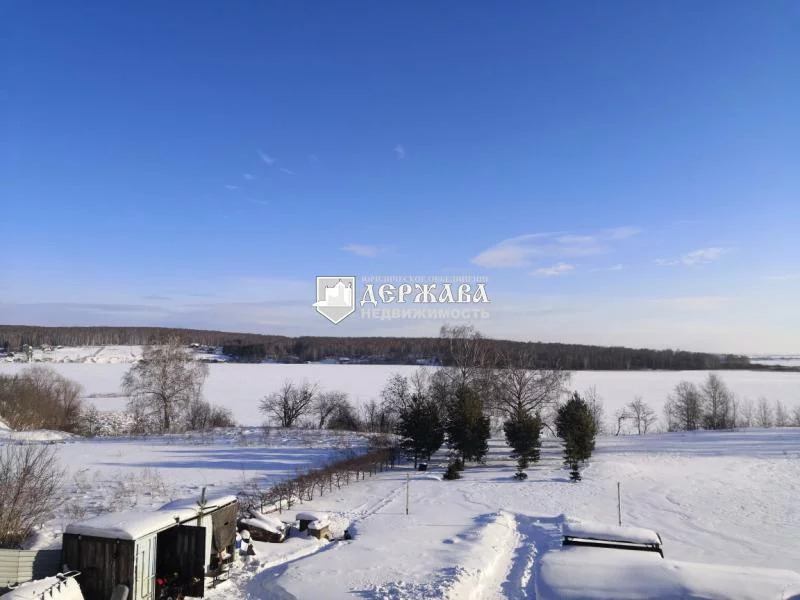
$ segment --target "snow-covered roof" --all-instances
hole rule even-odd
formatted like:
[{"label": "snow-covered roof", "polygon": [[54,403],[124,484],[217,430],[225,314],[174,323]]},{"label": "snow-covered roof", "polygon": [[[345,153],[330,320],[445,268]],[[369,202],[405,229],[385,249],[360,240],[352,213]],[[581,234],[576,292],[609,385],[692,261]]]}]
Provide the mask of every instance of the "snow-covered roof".
[{"label": "snow-covered roof", "polygon": [[135,540],[149,534],[163,530],[180,522],[189,520],[197,516],[197,510],[190,508],[181,508],[172,510],[142,511],[129,511],[105,514],[81,522],[68,524],[64,533],[116,539]]},{"label": "snow-covered roof", "polygon": [[241,525],[246,527],[250,527],[267,531],[276,534],[281,534],[284,528],[280,527],[276,527],[274,524],[264,521],[260,519],[252,518],[245,518],[240,521]]},{"label": "snow-covered roof", "polygon": [[[163,530],[178,523],[187,521],[197,517],[199,509],[196,499],[181,499],[166,504],[156,511],[128,511],[104,514],[84,521],[68,524],[64,533],[116,539],[135,540],[149,534]],[[225,505],[236,500],[236,496],[221,496],[217,498],[209,498],[207,502],[207,510],[211,507]]]},{"label": "snow-covered roof", "polygon": [[269,515],[265,515],[251,508],[248,512],[251,519],[262,522],[271,527],[278,530],[283,530],[286,528],[286,524],[284,522],[277,518]]},{"label": "snow-covered roof", "polygon": [[57,576],[53,576],[42,579],[31,581],[21,584],[9,592],[1,596],[5,600],[25,600],[32,599],[39,600],[44,597],[54,600],[84,600],[81,590],[76,580],[72,578],[65,578]]},{"label": "snow-covered roof", "polygon": [[656,553],[592,547],[566,546],[561,549],[548,552],[543,556],[536,586],[537,596],[540,600],[602,600],[635,599],[664,600],[678,598],[716,598],[730,600],[746,600],[781,599],[786,589],[800,589],[800,574],[792,571],[702,564],[663,559]]},{"label": "snow-covered roof", "polygon": [[[186,498],[172,501],[162,506],[159,510],[171,510],[183,508],[191,508],[195,510],[199,509],[198,500],[195,498]],[[206,511],[221,507],[231,503],[237,501],[237,497],[233,495],[219,495],[221,496],[210,497],[206,499],[205,509]]]},{"label": "snow-covered roof", "polygon": [[301,512],[296,514],[296,519],[299,520],[315,521],[320,520],[328,520],[328,514],[323,512]]},{"label": "snow-covered roof", "polygon": [[318,531],[326,527],[330,527],[330,521],[326,519],[318,520],[313,521],[308,525],[309,529],[313,529]]},{"label": "snow-covered roof", "polygon": [[661,545],[661,539],[655,531],[639,527],[619,526],[587,521],[569,520],[563,524],[562,534],[566,537],[613,542],[623,542],[639,544]]}]

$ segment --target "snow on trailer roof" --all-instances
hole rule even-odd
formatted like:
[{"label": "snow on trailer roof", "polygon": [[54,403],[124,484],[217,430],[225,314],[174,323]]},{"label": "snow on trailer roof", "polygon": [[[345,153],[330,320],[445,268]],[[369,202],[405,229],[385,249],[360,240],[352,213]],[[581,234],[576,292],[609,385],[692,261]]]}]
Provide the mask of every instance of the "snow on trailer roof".
[{"label": "snow on trailer roof", "polygon": [[68,524],[65,530],[65,534],[73,534],[104,538],[135,540],[150,534],[164,530],[180,522],[190,520],[197,516],[197,509],[181,508],[173,510],[139,511],[126,511],[101,515],[81,522]]},{"label": "snow on trailer roof", "polygon": [[676,598],[700,598],[734,600],[785,600],[789,598],[800,599],[800,574],[786,570],[702,564],[663,559],[655,553],[637,552],[596,547],[566,546],[543,554],[536,584],[536,597],[542,600],[616,600],[622,598],[633,600],[670,600]]},{"label": "snow on trailer roof", "polygon": [[572,520],[568,520],[563,524],[562,533],[564,537],[612,542],[621,542],[661,546],[662,542],[658,533],[649,529],[637,527],[610,525],[596,522]]},{"label": "snow on trailer roof", "polygon": [[[135,540],[152,533],[158,532],[180,523],[196,518],[200,511],[196,499],[183,499],[167,503],[158,510],[148,511],[128,511],[104,514],[84,521],[69,524],[65,529],[65,534],[71,534],[114,539]],[[220,496],[222,497],[207,499],[207,508],[226,505],[236,500],[236,496]]]},{"label": "snow on trailer roof", "polygon": [[[195,510],[199,509],[199,504],[197,498],[186,498],[172,501],[162,506],[159,510],[170,510],[184,508],[191,508]],[[220,495],[222,496],[211,497],[207,498],[204,506],[205,510],[212,510],[229,504],[237,501],[237,497],[233,495]]]}]

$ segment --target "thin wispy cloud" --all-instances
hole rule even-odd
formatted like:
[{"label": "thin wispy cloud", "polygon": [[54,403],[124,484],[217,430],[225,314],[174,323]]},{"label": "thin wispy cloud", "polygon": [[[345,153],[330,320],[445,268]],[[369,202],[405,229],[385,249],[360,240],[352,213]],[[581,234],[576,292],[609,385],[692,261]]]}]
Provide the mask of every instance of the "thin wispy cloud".
[{"label": "thin wispy cloud", "polygon": [[275,163],[275,159],[270,156],[262,151],[258,151],[258,154],[262,161],[268,166],[272,167]]},{"label": "thin wispy cloud", "polygon": [[521,268],[531,266],[534,260],[545,258],[573,258],[604,254],[611,251],[614,243],[630,238],[641,232],[640,228],[630,227],[607,229],[588,234],[579,234],[570,232],[542,233],[528,234],[504,240],[486,249],[471,259],[471,263],[488,268]]},{"label": "thin wispy cloud", "polygon": [[348,244],[340,249],[344,251],[358,256],[367,257],[376,257],[385,251],[385,247],[372,245],[360,244]]},{"label": "thin wispy cloud", "polygon": [[623,270],[624,266],[621,264],[611,265],[613,266],[593,268],[591,272],[603,272],[618,271]]},{"label": "thin wispy cloud", "polygon": [[406,151],[403,145],[398,143],[393,149],[396,154],[398,160],[402,160],[405,159],[406,155]]},{"label": "thin wispy cloud", "polygon": [[239,186],[230,184],[228,184],[224,186],[227,190],[234,191],[239,189]]},{"label": "thin wispy cloud", "polygon": [[550,267],[538,268],[531,272],[532,275],[543,277],[550,277],[561,276],[571,272],[575,269],[575,265],[567,263],[559,263]]},{"label": "thin wispy cloud", "polygon": [[665,259],[656,259],[655,264],[662,266],[677,266],[675,265],[691,266],[710,263],[719,260],[729,249],[722,247],[708,247],[695,250],[675,258]]},{"label": "thin wispy cloud", "polygon": [[692,297],[679,297],[654,299],[649,302],[652,304],[663,309],[683,311],[713,311],[722,309],[728,300],[728,298],[721,296],[696,296]]},{"label": "thin wispy cloud", "polygon": [[293,171],[287,168],[280,168],[280,171],[285,174],[289,175],[293,175],[294,173]]},{"label": "thin wispy cloud", "polygon": [[769,275],[763,277],[764,280],[775,281],[787,281],[800,280],[800,273],[789,273],[785,274]]},{"label": "thin wispy cloud", "polygon": [[253,198],[248,198],[248,202],[252,204],[263,206],[265,206],[269,204],[269,202],[270,201]]},{"label": "thin wispy cloud", "polygon": [[319,159],[316,154],[312,154],[314,153],[310,154],[309,153],[308,158],[309,162],[313,163],[317,163],[319,160]]},{"label": "thin wispy cloud", "polygon": [[255,179],[255,178],[256,177],[249,173],[245,173],[244,172],[243,177],[245,180],[249,180],[251,181]]}]

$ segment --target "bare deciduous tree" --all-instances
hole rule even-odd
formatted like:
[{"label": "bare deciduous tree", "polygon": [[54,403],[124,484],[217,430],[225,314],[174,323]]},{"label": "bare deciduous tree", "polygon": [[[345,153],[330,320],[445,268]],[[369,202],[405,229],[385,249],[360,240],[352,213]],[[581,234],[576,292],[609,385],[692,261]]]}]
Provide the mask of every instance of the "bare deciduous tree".
[{"label": "bare deciduous tree", "polygon": [[528,352],[508,357],[504,360],[504,368],[495,371],[494,401],[495,407],[508,418],[525,414],[531,415],[539,414],[546,408],[555,406],[566,390],[566,386],[571,376],[570,372],[554,369],[535,369],[533,357]]},{"label": "bare deciduous tree", "polygon": [[703,414],[700,393],[695,384],[685,381],[681,381],[677,385],[665,404],[664,409],[668,429],[672,431],[695,430],[700,427]]},{"label": "bare deciduous tree", "polygon": [[310,411],[317,394],[318,384],[305,381],[297,385],[290,381],[285,381],[280,390],[263,398],[260,403],[260,409],[268,418],[272,418],[282,427],[286,428],[295,426],[300,418]]},{"label": "bare deciduous tree", "polygon": [[490,346],[480,333],[471,325],[450,326],[446,325],[440,329],[440,337],[444,342],[450,366],[443,370],[449,377],[451,385],[455,388],[476,383],[490,363]]},{"label": "bare deciduous tree", "polygon": [[412,391],[411,384],[408,378],[399,374],[393,374],[384,387],[381,393],[383,400],[384,406],[389,410],[396,413],[410,404],[413,392]]},{"label": "bare deciduous tree", "polygon": [[800,404],[793,409],[792,418],[792,425],[795,427],[800,427]]},{"label": "bare deciduous tree", "polygon": [[6,445],[0,448],[0,538],[0,547],[19,547],[32,533],[35,527],[50,519],[58,499],[56,492],[59,484],[64,474],[57,465],[54,451],[48,446],[26,445]]},{"label": "bare deciduous tree", "polygon": [[789,414],[784,404],[779,400],[775,400],[774,417],[774,425],[777,427],[785,427],[789,426],[790,422]]},{"label": "bare deciduous tree", "polygon": [[602,434],[606,433],[607,429],[604,417],[605,411],[602,397],[598,394],[595,386],[593,386],[584,392],[584,399],[588,406],[595,424],[595,429],[598,434]]},{"label": "bare deciduous tree", "polygon": [[747,428],[752,426],[755,418],[755,408],[752,401],[749,399],[740,400],[737,413],[736,426]]},{"label": "bare deciduous tree", "polygon": [[650,428],[657,422],[657,416],[651,407],[638,396],[628,404],[628,411],[639,435],[645,435]]},{"label": "bare deciduous tree", "polygon": [[200,398],[194,400],[190,403],[186,412],[186,425],[189,430],[194,431],[205,431],[219,427],[236,427],[231,410],[226,408],[214,405]]},{"label": "bare deciduous tree", "polygon": [[123,392],[130,396],[129,409],[135,413],[153,413],[158,415],[162,429],[169,432],[185,413],[191,402],[201,397],[203,385],[208,373],[208,365],[193,360],[187,349],[176,339],[172,339],[164,346],[145,347],[141,361],[133,365],[125,375],[122,384]]},{"label": "bare deciduous tree", "polygon": [[313,404],[313,411],[316,417],[318,429],[323,429],[326,425],[329,419],[341,406],[347,402],[347,394],[339,391],[326,391],[318,394]]},{"label": "bare deciduous tree", "polygon": [[756,407],[755,422],[758,427],[771,427],[773,424],[773,419],[772,410],[766,398],[760,398]]},{"label": "bare deciduous tree", "polygon": [[732,427],[730,416],[732,395],[723,381],[716,373],[710,373],[708,377],[700,389],[705,411],[704,420],[704,426],[708,429],[724,429]]},{"label": "bare deciduous tree", "polygon": [[82,388],[79,384],[62,376],[49,367],[36,366],[29,368],[14,376],[0,376],[0,415],[10,427],[20,430],[42,428],[69,431],[78,431],[81,427],[81,416],[83,412],[81,397]]},{"label": "bare deciduous tree", "polygon": [[616,427],[615,436],[619,436],[622,430],[623,425],[632,418],[630,413],[627,408],[628,407],[624,407],[615,411],[614,418],[616,422]]}]

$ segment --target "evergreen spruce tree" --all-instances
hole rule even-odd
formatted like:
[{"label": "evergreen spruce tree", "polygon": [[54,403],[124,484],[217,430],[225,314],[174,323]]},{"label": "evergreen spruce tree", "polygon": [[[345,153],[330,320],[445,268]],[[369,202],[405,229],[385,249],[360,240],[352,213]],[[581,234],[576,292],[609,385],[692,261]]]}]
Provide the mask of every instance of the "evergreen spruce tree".
[{"label": "evergreen spruce tree", "polygon": [[419,459],[429,460],[431,455],[439,449],[444,441],[444,428],[438,407],[431,401],[422,397],[414,396],[408,406],[401,409],[396,428],[396,433],[401,436],[401,446],[408,456],[413,457],[415,469],[417,467]]},{"label": "evergreen spruce tree", "polygon": [[470,386],[460,385],[450,400],[447,413],[446,431],[449,446],[455,451],[462,462],[468,460],[481,461],[488,451],[488,440],[490,436],[490,418],[484,415],[482,399]]},{"label": "evergreen spruce tree", "polygon": [[564,457],[566,465],[571,468],[571,480],[580,482],[580,463],[589,459],[594,449],[596,430],[596,426],[590,408],[576,391],[567,403],[559,407],[556,420],[557,435],[564,440]]},{"label": "evergreen spruce tree", "polygon": [[527,475],[523,472],[531,462],[539,461],[539,450],[541,445],[540,436],[542,424],[540,417],[522,411],[516,413],[503,424],[507,444],[512,448],[511,458],[517,458],[518,471],[514,477],[518,479],[526,479]]}]

